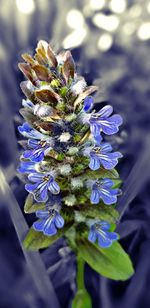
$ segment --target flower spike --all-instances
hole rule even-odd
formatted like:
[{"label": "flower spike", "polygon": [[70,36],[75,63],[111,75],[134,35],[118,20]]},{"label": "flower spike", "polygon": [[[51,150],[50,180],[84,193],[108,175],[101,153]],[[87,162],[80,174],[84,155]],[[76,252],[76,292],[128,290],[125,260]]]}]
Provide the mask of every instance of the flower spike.
[{"label": "flower spike", "polygon": [[[57,229],[61,228],[70,221],[75,227],[82,222],[85,228],[88,228],[89,211],[94,221],[90,228],[89,241],[95,242],[98,238],[98,242],[101,247],[109,247],[113,241],[118,239],[116,233],[108,231],[110,227],[109,220],[112,221],[112,214],[108,214],[112,204],[116,203],[119,189],[113,187],[115,183],[112,179],[115,173],[114,168],[122,156],[120,152],[114,152],[110,144],[105,142],[105,135],[112,135],[118,132],[119,127],[122,123],[122,119],[120,115],[112,115],[114,109],[109,105],[105,106],[97,112],[95,112],[94,105],[94,94],[97,90],[97,86],[88,86],[85,80],[82,76],[78,76],[73,58],[70,51],[61,52],[57,56],[47,42],[41,40],[38,44],[33,58],[27,54],[23,54],[24,63],[19,64],[19,67],[28,80],[21,83],[22,90],[26,97],[22,102],[22,107],[21,114],[25,119],[25,123],[18,127],[19,132],[29,140],[25,143],[25,149],[21,156],[21,163],[18,169],[29,181],[25,186],[36,205],[33,209],[44,204],[44,208],[40,208],[36,213],[38,220],[33,225],[34,230],[43,232],[46,236],[52,236],[56,234]],[[108,222],[101,222],[97,216],[107,204],[107,212],[104,216],[108,217]],[[91,212],[92,206],[95,206],[95,212]],[[86,211],[84,211],[84,205],[86,205]]]}]

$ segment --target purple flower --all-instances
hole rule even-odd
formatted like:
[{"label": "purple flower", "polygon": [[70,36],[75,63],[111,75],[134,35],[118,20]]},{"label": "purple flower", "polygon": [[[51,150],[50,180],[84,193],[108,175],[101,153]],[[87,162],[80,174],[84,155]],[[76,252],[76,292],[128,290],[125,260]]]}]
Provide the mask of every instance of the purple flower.
[{"label": "purple flower", "polygon": [[59,194],[60,190],[59,186],[54,179],[54,177],[49,173],[42,174],[35,171],[34,173],[29,174],[28,179],[32,182],[34,182],[34,184],[26,184],[25,187],[26,190],[34,195],[34,199],[38,202],[46,202],[48,199],[48,191],[49,191],[53,194]]},{"label": "purple flower", "polygon": [[35,172],[35,163],[30,161],[22,161],[20,164],[20,165],[17,170],[18,172],[23,173],[28,173]]},{"label": "purple flower", "polygon": [[43,138],[43,134],[38,131],[30,126],[26,121],[23,125],[18,127],[19,132],[25,137],[35,139],[41,139]]},{"label": "purple flower", "polygon": [[92,191],[90,199],[92,204],[98,204],[101,198],[105,204],[108,205],[112,204],[117,202],[117,196],[120,192],[120,190],[118,189],[113,189],[112,187],[114,184],[112,180],[108,179],[102,179],[104,180],[96,181],[95,181],[92,187]]},{"label": "purple flower", "polygon": [[41,219],[35,222],[34,221],[33,228],[37,231],[42,231],[45,235],[50,236],[55,235],[57,232],[57,228],[62,228],[64,225],[64,220],[62,216],[55,210],[54,209],[51,209],[47,210],[40,210],[36,211],[36,217]]},{"label": "purple flower", "polygon": [[27,159],[29,159],[34,162],[39,162],[43,160],[45,155],[49,152],[52,148],[50,144],[51,143],[49,139],[49,141],[43,140],[39,141],[34,139],[30,139],[28,142],[28,145],[33,149],[28,150],[23,153],[23,157]]},{"label": "purple flower", "polygon": [[110,225],[109,223],[104,221],[100,221],[93,224],[90,228],[89,236],[88,237],[89,241],[93,242],[97,242],[95,241],[98,240],[98,245],[103,248],[107,248],[111,246],[113,241],[119,240],[118,239],[118,234],[114,232],[110,232],[109,229],[110,229]]},{"label": "purple flower", "polygon": [[103,107],[100,111],[96,113],[92,113],[89,115],[87,115],[87,121],[85,117],[85,122],[88,122],[90,125],[90,127],[92,135],[98,139],[99,136],[101,139],[100,135],[101,131],[107,135],[111,135],[117,133],[119,129],[119,127],[122,123],[122,118],[121,116],[117,114],[110,116],[112,114],[113,110],[113,109],[110,105],[106,105],[108,106]]},{"label": "purple flower", "polygon": [[91,111],[89,110],[93,107],[94,103],[94,100],[92,96],[87,96],[84,100],[83,110],[86,112]]},{"label": "purple flower", "polygon": [[106,169],[110,170],[116,166],[118,162],[118,158],[121,158],[122,156],[123,155],[119,152],[110,153],[112,150],[112,148],[110,144],[106,143],[101,143],[100,146],[96,146],[92,148],[89,148],[89,151],[87,150],[84,151],[89,155],[90,159],[90,161],[89,165],[90,169],[95,170],[99,169],[101,165]]}]

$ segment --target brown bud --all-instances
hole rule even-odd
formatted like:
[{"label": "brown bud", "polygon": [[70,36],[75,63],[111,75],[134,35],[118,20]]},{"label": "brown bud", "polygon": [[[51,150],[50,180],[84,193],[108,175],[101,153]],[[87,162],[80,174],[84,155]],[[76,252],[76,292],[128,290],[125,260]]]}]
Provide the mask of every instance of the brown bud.
[{"label": "brown bud", "polygon": [[39,63],[40,64],[47,64],[48,62],[48,60],[46,54],[46,50],[48,43],[42,40],[40,40],[37,45],[35,58]]},{"label": "brown bud", "polygon": [[49,44],[47,47],[47,56],[50,61],[52,65],[52,66],[56,67],[57,65],[57,60],[53,51],[50,46]]},{"label": "brown bud", "polygon": [[42,101],[46,103],[50,102],[57,103],[61,98],[58,94],[51,89],[43,89],[41,90],[36,90],[35,93],[36,97]]},{"label": "brown bud", "polygon": [[18,66],[21,71],[22,71],[26,78],[30,80],[34,86],[38,86],[38,81],[37,77],[35,73],[32,69],[30,65],[26,63],[19,63]]},{"label": "brown bud", "polygon": [[67,83],[68,81],[71,78],[69,77],[74,78],[75,70],[75,66],[73,58],[70,51],[66,51],[64,55],[64,63],[62,68],[62,72],[65,79]]},{"label": "brown bud", "polygon": [[52,76],[50,72],[47,68],[40,64],[36,64],[38,65],[35,65],[32,67],[37,76],[39,80],[43,81],[47,81],[47,82],[52,80]]},{"label": "brown bud", "polygon": [[52,123],[48,122],[39,121],[35,121],[33,124],[36,129],[43,133],[43,130],[46,134],[51,135],[52,130],[53,132],[53,127]]},{"label": "brown bud", "polygon": [[34,88],[31,82],[29,81],[22,81],[20,84],[21,89],[27,98],[33,102],[33,104],[39,103],[38,102],[38,100],[35,96],[34,91],[33,87]]},{"label": "brown bud", "polygon": [[22,54],[22,58],[29,64],[31,65],[35,65],[36,63],[36,61],[31,57],[32,56],[26,53],[24,54]]}]

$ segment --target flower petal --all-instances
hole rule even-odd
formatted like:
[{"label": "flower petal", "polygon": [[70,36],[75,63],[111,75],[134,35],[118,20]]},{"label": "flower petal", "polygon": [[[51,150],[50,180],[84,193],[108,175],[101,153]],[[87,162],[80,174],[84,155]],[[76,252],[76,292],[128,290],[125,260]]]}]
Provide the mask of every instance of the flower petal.
[{"label": "flower petal", "polygon": [[92,108],[94,104],[94,100],[92,96],[87,96],[84,100],[84,104],[83,109],[86,113],[87,112]]},{"label": "flower petal", "polygon": [[96,204],[98,204],[100,199],[99,191],[97,190],[92,190],[91,197],[90,196],[91,203]]},{"label": "flower petal", "polygon": [[113,151],[112,150],[112,146],[108,143],[101,143],[101,153],[105,153]]},{"label": "flower petal", "polygon": [[115,152],[113,153],[109,153],[110,156],[111,154],[111,158],[114,159],[122,158],[124,156],[119,152]]},{"label": "flower petal", "polygon": [[110,123],[111,122],[112,122],[117,126],[118,126],[122,125],[123,121],[122,117],[118,114],[115,114],[113,115],[109,118]]},{"label": "flower petal", "polygon": [[97,235],[95,231],[91,229],[90,229],[88,237],[88,240],[91,242],[95,242],[97,237]]},{"label": "flower petal", "polygon": [[109,188],[113,186],[114,184],[113,180],[106,178],[102,180],[103,186],[105,186],[109,187]]},{"label": "flower petal", "polygon": [[98,237],[98,243],[100,247],[105,248],[106,248],[111,246],[112,242],[110,239],[99,234]]},{"label": "flower petal", "polygon": [[29,192],[33,193],[36,188],[37,190],[37,188],[39,184],[37,183],[35,184],[27,184],[25,185],[25,189]]},{"label": "flower petal", "polygon": [[43,149],[39,148],[41,149],[32,150],[32,152],[30,156],[30,159],[35,162],[39,162],[43,160],[44,158],[44,153]]},{"label": "flower petal", "polygon": [[[97,135],[94,135],[94,139],[96,143],[96,145],[100,146],[101,144],[102,138],[101,134]],[[100,134],[100,131],[99,132]]]},{"label": "flower petal", "polygon": [[43,231],[46,220],[46,219],[42,220],[39,220],[33,223],[33,228],[37,231]]},{"label": "flower petal", "polygon": [[99,123],[102,130],[105,134],[110,135],[117,133],[119,131],[119,127],[122,123],[122,117],[119,115],[114,115],[112,116],[106,120],[104,119],[105,120],[100,120],[100,123]]},{"label": "flower petal", "polygon": [[18,126],[18,129],[20,133],[27,132],[27,133],[31,131],[31,127],[26,121],[25,124],[24,122],[22,126]]},{"label": "flower petal", "polygon": [[101,189],[100,193],[100,197],[106,205],[110,205],[117,202],[117,197],[116,195],[112,195],[110,190],[102,189]]},{"label": "flower petal", "polygon": [[109,105],[107,105],[101,109],[97,114],[102,117],[104,118],[108,118],[112,113],[113,111],[113,107]]},{"label": "flower petal", "polygon": [[21,162],[20,166],[18,167],[17,171],[21,173],[28,173],[36,171],[35,170],[35,164],[32,162],[28,162],[30,161],[26,162]]},{"label": "flower petal", "polygon": [[39,183],[40,182],[43,180],[44,174],[41,174],[36,172],[34,173],[29,174],[28,178],[30,181]]},{"label": "flower petal", "polygon": [[48,185],[48,190],[53,194],[59,194],[60,190],[60,188],[56,181],[52,180],[51,180]]},{"label": "flower petal", "polygon": [[37,218],[44,219],[48,218],[49,214],[49,211],[47,210],[37,210],[36,212],[36,216]]},{"label": "flower petal", "polygon": [[44,234],[48,236],[51,236],[56,234],[57,232],[57,230],[53,221],[52,222],[50,218],[46,225],[44,229]]},{"label": "flower petal", "polygon": [[47,184],[43,184],[43,185],[40,189],[35,191],[34,194],[35,200],[37,200],[39,202],[46,202],[48,200],[48,196],[47,192],[48,188],[47,189]]},{"label": "flower petal", "polygon": [[96,170],[100,168],[100,162],[98,158],[93,156],[91,156],[90,159],[89,168],[93,170]]},{"label": "flower petal", "polygon": [[118,132],[119,131],[118,126],[117,127],[114,123],[107,121],[109,120],[102,120],[100,124],[100,126],[103,132],[107,135],[112,135]]},{"label": "flower petal", "polygon": [[64,225],[64,220],[62,216],[58,213],[57,212],[55,219],[55,224],[57,228],[62,228]]},{"label": "flower petal", "polygon": [[117,233],[115,232],[110,232],[106,231],[107,237],[112,241],[118,240],[118,238],[119,238]]},{"label": "flower petal", "polygon": [[101,229],[105,231],[105,230],[109,230],[110,228],[110,224],[109,223],[105,221],[101,221],[99,224]]},{"label": "flower petal", "polygon": [[19,132],[25,137],[29,138],[38,139],[42,139],[43,136],[42,133],[41,133],[35,129],[31,127],[28,123],[25,122],[23,125],[18,127]]},{"label": "flower petal", "polygon": [[111,156],[107,155],[101,155],[100,157],[100,161],[104,168],[108,170],[110,170],[114,168],[118,163],[118,160],[116,159],[112,159]]},{"label": "flower petal", "polygon": [[113,188],[112,190],[111,188],[111,194],[114,195],[119,195],[121,192],[121,190],[117,188]]},{"label": "flower petal", "polygon": [[27,150],[22,154],[24,158],[29,159],[31,155],[32,151],[33,150]]},{"label": "flower petal", "polygon": [[95,123],[91,123],[90,126],[91,133],[94,137],[101,138],[100,135],[101,137],[100,132],[100,127]]},{"label": "flower petal", "polygon": [[29,139],[28,141],[28,145],[32,148],[34,148],[39,145],[39,140],[33,139]]}]

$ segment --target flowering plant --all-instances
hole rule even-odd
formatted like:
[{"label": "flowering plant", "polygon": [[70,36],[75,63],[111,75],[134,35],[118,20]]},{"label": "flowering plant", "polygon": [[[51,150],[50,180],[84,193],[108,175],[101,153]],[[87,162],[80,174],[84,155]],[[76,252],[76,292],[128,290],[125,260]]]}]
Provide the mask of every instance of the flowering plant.
[{"label": "flowering plant", "polygon": [[[77,255],[77,259],[81,266],[81,260],[86,262],[95,270],[102,275],[115,280],[124,280],[130,277],[133,273],[131,261],[118,242],[119,236],[115,231],[116,223],[119,215],[115,207],[120,190],[119,186],[121,182],[115,167],[122,156],[120,152],[113,152],[112,146],[104,140],[105,136],[117,133],[122,122],[121,115],[113,114],[113,108],[109,105],[105,106],[96,113],[94,102],[94,98],[91,94],[98,90],[96,86],[87,86],[85,79],[77,74],[74,61],[69,50],[56,55],[47,42],[39,41],[34,58],[27,54],[21,55],[26,62],[18,64],[20,69],[28,80],[21,82],[21,88],[26,97],[22,103],[23,107],[20,111],[26,122],[18,128],[20,133],[29,140],[22,143],[25,148],[24,152],[21,156],[21,162],[18,170],[23,176],[27,182],[25,188],[29,193],[24,206],[25,213],[36,213],[37,218],[26,237],[24,243],[26,248],[34,250],[47,247],[63,236]],[[84,296],[88,295],[83,291]]]}]

